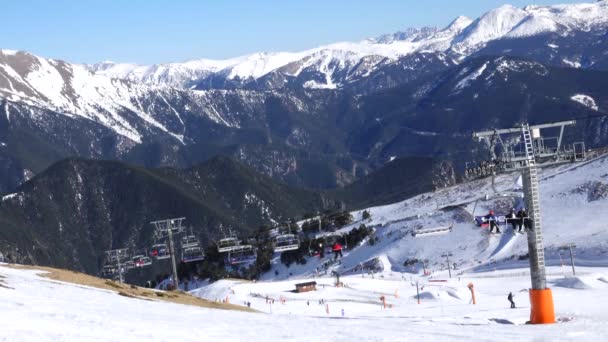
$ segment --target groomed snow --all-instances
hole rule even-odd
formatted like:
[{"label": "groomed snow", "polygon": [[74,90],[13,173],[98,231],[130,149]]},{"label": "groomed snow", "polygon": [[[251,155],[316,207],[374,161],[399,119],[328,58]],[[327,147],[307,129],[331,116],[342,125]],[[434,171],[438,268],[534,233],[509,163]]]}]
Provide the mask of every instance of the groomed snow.
[{"label": "groomed snow", "polygon": [[[550,277],[549,282],[553,292],[558,323],[551,325],[526,325],[530,311],[527,299],[528,277],[511,275],[503,271],[489,272],[490,277],[465,277],[449,279],[444,273],[435,278],[446,282],[431,282],[427,279],[391,272],[369,276],[354,275],[341,278],[346,287],[334,288],[332,278],[317,279],[317,291],[299,294],[291,292],[296,281],[268,282],[221,281],[191,292],[202,297],[228,299],[231,303],[243,305],[247,301],[261,313],[250,313],[209,309],[149,300],[123,297],[115,292],[55,281],[38,276],[36,271],[11,269],[0,265],[0,340],[5,341],[246,341],[392,341],[399,340],[432,342],[443,341],[602,341],[608,339],[608,310],[608,284],[598,279],[607,277],[607,268],[580,269],[589,274],[581,278]],[[475,285],[477,305],[470,304],[470,293],[466,285],[471,282]],[[511,310],[505,296],[513,291],[517,308]],[[415,283],[419,280],[421,303],[417,304]],[[388,307],[383,307],[379,296],[385,296]],[[266,296],[275,300],[274,304],[266,304]]]}]

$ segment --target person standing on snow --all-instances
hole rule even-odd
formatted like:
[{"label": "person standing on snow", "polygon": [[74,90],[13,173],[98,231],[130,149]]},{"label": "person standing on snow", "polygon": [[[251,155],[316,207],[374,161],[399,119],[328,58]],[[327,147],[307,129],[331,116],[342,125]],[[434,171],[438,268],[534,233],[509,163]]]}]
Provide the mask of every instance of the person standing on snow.
[{"label": "person standing on snow", "polygon": [[510,306],[512,309],[515,308],[515,304],[513,299],[514,295],[510,292],[508,296],[508,301],[510,302],[511,306]]},{"label": "person standing on snow", "polygon": [[490,229],[490,233],[493,233],[493,229],[496,228],[496,232],[498,233],[502,233],[501,232],[497,223],[497,219],[495,215],[493,210],[490,210],[488,215],[485,216],[485,218],[489,225]]}]

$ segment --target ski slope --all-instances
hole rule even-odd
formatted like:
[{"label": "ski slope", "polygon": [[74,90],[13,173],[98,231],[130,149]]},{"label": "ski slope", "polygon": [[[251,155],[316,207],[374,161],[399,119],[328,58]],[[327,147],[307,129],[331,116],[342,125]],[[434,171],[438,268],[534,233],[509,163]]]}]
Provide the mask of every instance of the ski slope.
[{"label": "ski slope", "polygon": [[[553,325],[533,326],[524,324],[529,315],[529,306],[526,299],[529,280],[527,276],[515,276],[503,271],[490,271],[487,277],[453,279],[443,283],[431,283],[415,276],[388,271],[374,277],[355,275],[341,278],[346,287],[335,288],[331,278],[316,279],[319,291],[298,294],[290,292],[294,287],[295,280],[256,283],[232,280],[220,281],[191,292],[202,297],[227,299],[232,303],[241,304],[248,300],[259,313],[251,313],[203,308],[120,296],[115,292],[41,278],[37,271],[12,269],[0,265],[0,341],[249,341],[253,340],[282,341],[326,340],[339,341],[472,341],[573,341],[602,341],[608,339],[608,312],[604,309],[608,302],[608,268],[581,268],[584,275],[576,278],[550,277],[549,284],[553,287],[558,323]],[[465,286],[473,281],[476,291],[477,305],[470,304],[470,294]],[[508,291],[515,294],[516,309],[510,309],[506,297]],[[421,281],[421,303],[417,305],[415,280]],[[276,300],[274,304],[266,304],[266,295]],[[388,307],[383,307],[379,296],[385,296]],[[284,304],[279,303],[282,295],[285,299]],[[318,304],[321,298],[326,302],[322,305]]]},{"label": "ski slope", "polygon": [[[481,270],[499,268],[519,268],[528,266],[527,259],[517,260],[527,254],[527,236],[523,234],[512,234],[511,226],[501,227],[502,234],[489,235],[487,229],[475,226],[472,219],[476,215],[485,215],[490,209],[506,214],[510,209],[524,207],[520,174],[510,174],[496,177],[493,185],[490,178],[466,183],[430,193],[426,193],[395,204],[365,209],[371,213],[372,218],[363,222],[361,218],[363,210],[353,212],[354,223],[339,230],[342,234],[364,223],[369,227],[375,227],[375,236],[379,242],[372,245],[366,242],[347,251],[340,265],[332,265],[327,271],[345,272],[371,259],[383,257],[387,259],[392,271],[418,274],[422,272],[422,262],[411,263],[415,260],[428,260],[428,268],[432,271],[440,271],[446,267],[443,254],[452,253],[450,264],[456,263],[458,273],[474,273]],[[544,241],[546,250],[547,265],[561,265],[569,256],[558,248],[570,243],[576,243],[576,264],[590,266],[608,266],[608,156],[603,156],[581,164],[570,164],[542,170],[540,183]],[[310,257],[306,265],[292,265],[289,269],[277,262],[264,280],[276,279],[275,270],[279,279],[310,277],[316,274],[317,268],[332,257],[327,255],[324,260]],[[411,233],[418,229],[424,229],[452,225],[452,231],[444,234],[415,237]]]},{"label": "ski slope", "polygon": [[[547,263],[547,282],[553,291],[557,325],[526,325],[530,312],[527,294],[530,283],[527,260],[519,257],[527,252],[526,235],[490,235],[472,224],[473,215],[482,214],[491,208],[499,212],[521,204],[519,175],[514,174],[497,177],[493,183],[488,178],[425,194],[391,205],[368,209],[373,216],[364,223],[375,228],[376,244],[364,241],[358,246],[350,246],[340,262],[310,257],[306,264],[288,268],[278,263],[259,281],[223,280],[212,283],[201,282],[202,287],[189,291],[193,295],[215,301],[225,300],[238,305],[249,303],[258,313],[219,310],[120,296],[116,292],[60,282],[39,276],[37,271],[12,269],[0,265],[0,341],[140,341],[144,340],[215,341],[250,341],[254,339],[274,341],[330,340],[335,341],[472,341],[601,341],[608,340],[608,243],[606,225],[608,218],[608,157],[600,157],[589,162],[544,170],[541,177],[541,195]],[[411,233],[414,229],[452,225],[452,232],[415,238]],[[568,255],[557,248],[569,242],[575,243],[576,277],[572,276]],[[317,281],[317,291],[295,294],[295,283]],[[353,213],[357,222],[340,230],[344,232],[361,224],[361,210]],[[515,294],[516,309],[510,309],[506,297],[509,292]],[[340,272],[343,287],[336,287],[332,271]],[[447,271],[444,253],[451,253],[450,261],[455,267]],[[477,304],[471,304],[470,283],[474,284]],[[375,273],[362,272],[358,265],[374,266]],[[421,301],[417,302],[416,282],[419,286]],[[423,274],[423,259],[428,273]],[[385,297],[387,306],[382,305],[381,297]]]}]

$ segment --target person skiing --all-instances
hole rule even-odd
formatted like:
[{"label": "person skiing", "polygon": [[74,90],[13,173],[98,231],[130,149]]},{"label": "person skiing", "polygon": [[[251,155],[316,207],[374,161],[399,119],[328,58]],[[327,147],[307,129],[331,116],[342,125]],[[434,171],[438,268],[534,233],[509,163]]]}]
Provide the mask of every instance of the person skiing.
[{"label": "person skiing", "polygon": [[342,252],[342,247],[340,243],[339,242],[335,242],[332,248],[334,255],[334,260],[337,260],[338,256],[341,258],[343,257]]},{"label": "person skiing", "polygon": [[511,291],[508,296],[508,301],[510,302],[511,306],[510,306],[512,309],[515,308],[515,304],[513,299],[514,297],[514,296]]},{"label": "person skiing", "polygon": [[490,233],[493,233],[493,229],[496,228],[496,232],[499,233],[501,233],[499,227],[497,223],[497,219],[495,215],[493,210],[490,210],[488,215],[485,216],[485,218],[489,225],[490,229]]},{"label": "person skiing", "polygon": [[526,228],[526,229],[530,229],[530,222],[528,214],[525,208],[521,208],[517,213],[517,217],[519,218],[518,222],[518,226],[519,226],[518,232],[522,233],[522,226]]},{"label": "person skiing", "polygon": [[510,212],[507,216],[507,222],[510,222],[512,226],[512,233],[515,234],[518,226],[518,222],[517,215],[515,209],[516,208],[512,208]]}]

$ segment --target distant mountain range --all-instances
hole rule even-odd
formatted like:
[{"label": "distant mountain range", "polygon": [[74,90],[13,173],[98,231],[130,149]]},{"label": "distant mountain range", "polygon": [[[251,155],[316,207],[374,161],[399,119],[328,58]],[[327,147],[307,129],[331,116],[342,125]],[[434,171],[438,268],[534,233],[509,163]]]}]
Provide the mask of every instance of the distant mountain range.
[{"label": "distant mountain range", "polygon": [[[598,63],[604,63],[606,57],[599,55],[594,58],[583,55],[583,51],[567,51],[571,44],[554,44],[562,38],[573,37],[582,33],[603,33],[608,23],[608,4],[605,0],[594,3],[548,6],[527,6],[522,9],[509,5],[505,5],[491,11],[474,20],[460,16],[443,29],[433,27],[415,28],[354,43],[344,42],[332,44],[300,52],[258,53],[225,60],[195,60],[182,63],[159,64],[147,66],[132,64],[105,62],[89,66],[94,73],[143,83],[169,85],[186,88],[203,89],[225,87],[281,88],[295,82],[306,88],[330,89],[347,88],[350,84],[368,76],[370,72],[407,56],[417,53],[437,53],[461,61],[475,54],[486,54],[488,45],[495,49],[496,43],[533,37],[545,36],[546,44],[537,47],[544,48],[548,54],[561,54],[560,58],[554,60],[554,65],[592,67]],[[528,52],[518,51],[516,56],[525,56]]]},{"label": "distant mountain range", "polygon": [[[62,158],[73,157],[120,160],[148,167],[189,167],[219,154],[228,155],[276,179],[300,186],[331,188],[347,185],[386,164],[393,157],[420,156],[453,161],[458,169],[464,160],[474,158],[478,146],[467,139],[472,130],[520,124],[523,120],[536,121],[582,116],[603,111],[606,105],[604,80],[608,66],[608,0],[593,3],[550,6],[499,7],[474,20],[460,16],[446,27],[412,29],[354,43],[343,42],[294,53],[259,53],[222,61],[204,60],[148,66],[107,62],[90,65],[80,65],[9,50],[0,50],[0,191],[9,191]],[[586,121],[576,134],[585,137],[590,147],[606,142],[605,120]]]}]

